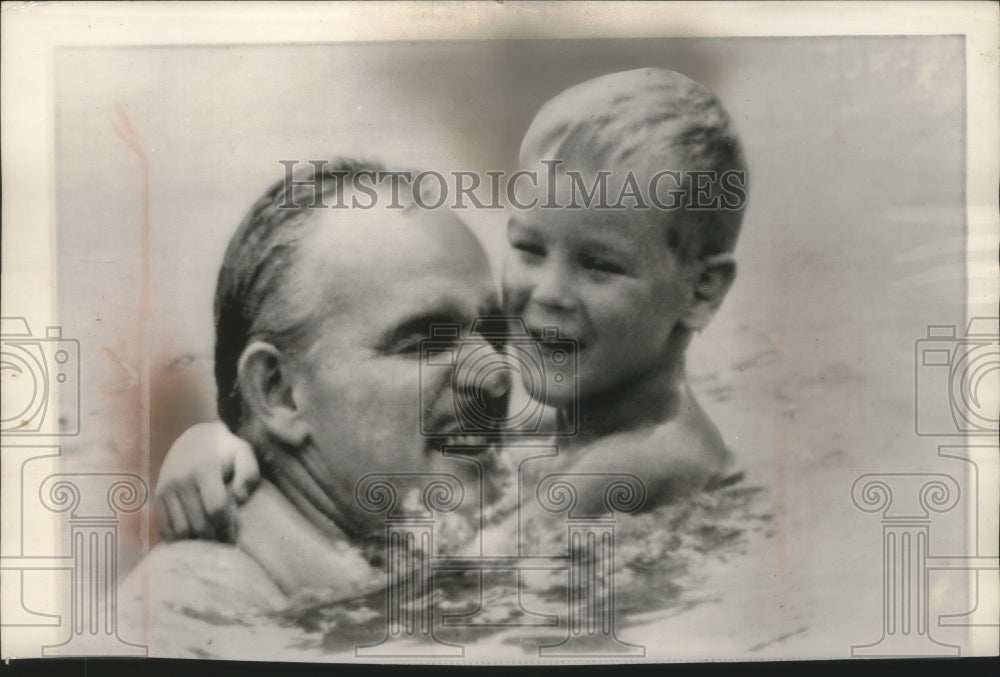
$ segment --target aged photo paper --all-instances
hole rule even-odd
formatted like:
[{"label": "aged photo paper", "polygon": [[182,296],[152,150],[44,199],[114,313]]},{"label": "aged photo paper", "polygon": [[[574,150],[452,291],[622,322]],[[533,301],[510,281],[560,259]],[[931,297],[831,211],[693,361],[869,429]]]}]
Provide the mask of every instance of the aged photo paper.
[{"label": "aged photo paper", "polygon": [[511,664],[994,656],[1000,641],[998,534],[1000,387],[998,136],[1000,27],[995,3],[87,3],[2,3],[2,381],[0,445],[0,639],[3,658],[126,656],[308,662]]}]

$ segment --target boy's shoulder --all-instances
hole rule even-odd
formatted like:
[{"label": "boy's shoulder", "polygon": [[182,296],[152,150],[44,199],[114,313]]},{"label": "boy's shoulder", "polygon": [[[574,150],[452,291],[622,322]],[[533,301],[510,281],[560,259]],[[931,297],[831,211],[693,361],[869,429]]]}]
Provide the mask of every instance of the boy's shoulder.
[{"label": "boy's shoulder", "polygon": [[662,504],[703,488],[723,475],[731,465],[731,455],[718,429],[693,397],[688,398],[684,411],[674,419],[652,427],[610,435],[580,450],[579,456],[569,469],[574,472],[624,472],[636,475],[645,483],[647,492],[647,509]]},{"label": "boy's shoulder", "polygon": [[701,406],[689,389],[686,395],[686,405],[682,413],[672,420],[654,428],[651,432],[649,439],[650,452],[658,448],[667,455],[680,458],[686,458],[719,472],[724,471],[731,463],[731,454],[718,428]]}]

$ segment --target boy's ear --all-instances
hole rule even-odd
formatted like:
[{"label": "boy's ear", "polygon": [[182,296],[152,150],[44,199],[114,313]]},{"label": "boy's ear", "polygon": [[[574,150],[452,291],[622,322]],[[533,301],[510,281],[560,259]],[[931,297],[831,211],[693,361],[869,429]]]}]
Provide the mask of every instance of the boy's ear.
[{"label": "boy's ear", "polygon": [[718,309],[734,281],[736,273],[736,264],[733,255],[728,252],[708,257],[702,261],[700,271],[694,279],[694,287],[692,303],[683,321],[690,330],[701,331],[706,327]]},{"label": "boy's ear", "polygon": [[244,420],[252,426],[260,428],[289,445],[299,447],[305,442],[309,430],[295,399],[291,370],[283,353],[273,345],[260,341],[254,341],[245,348],[238,362],[238,384],[245,409]]}]

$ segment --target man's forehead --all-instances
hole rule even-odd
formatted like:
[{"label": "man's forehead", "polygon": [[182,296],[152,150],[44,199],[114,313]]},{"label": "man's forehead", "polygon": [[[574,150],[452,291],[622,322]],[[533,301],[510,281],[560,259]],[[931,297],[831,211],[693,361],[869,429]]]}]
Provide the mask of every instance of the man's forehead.
[{"label": "man's forehead", "polygon": [[483,250],[473,235],[459,222],[440,217],[448,215],[409,213],[377,207],[371,210],[326,210],[333,213],[320,213],[304,248],[302,272],[304,284],[323,287],[326,297],[336,297],[342,306],[377,304],[395,312],[418,306],[442,304],[449,299],[461,299],[464,306],[475,305],[492,291],[492,284]]},{"label": "man's forehead", "polygon": [[414,229],[408,217],[402,209],[393,209],[380,204],[370,209],[342,208],[326,208],[310,209],[309,214],[310,218],[314,219],[315,229],[314,239],[317,245],[334,245],[341,251],[363,252],[372,249],[392,250],[394,242],[404,241]]},{"label": "man's forehead", "polygon": [[362,282],[368,277],[395,277],[418,272],[410,268],[419,268],[420,261],[433,259],[445,252],[434,233],[435,225],[419,224],[400,211],[378,207],[369,211],[355,209],[337,210],[333,209],[317,210],[310,215],[315,221],[305,244],[305,258],[312,260],[312,266],[323,269],[324,274],[336,277],[348,276]]},{"label": "man's forehead", "polygon": [[432,325],[458,325],[461,331],[467,331],[475,317],[485,314],[494,315],[499,313],[499,295],[492,285],[476,286],[446,276],[430,274],[411,279],[401,279],[394,283],[375,288],[365,293],[348,293],[349,298],[337,313],[341,319],[348,319],[356,331],[368,337],[365,341],[380,343],[400,333],[422,332]]},{"label": "man's forehead", "polygon": [[424,279],[420,285],[400,283],[387,290],[385,301],[383,308],[397,318],[425,316],[435,316],[469,319],[478,314],[496,314],[499,310],[499,296],[496,290],[490,286],[474,288],[457,284],[452,280],[431,277]]}]

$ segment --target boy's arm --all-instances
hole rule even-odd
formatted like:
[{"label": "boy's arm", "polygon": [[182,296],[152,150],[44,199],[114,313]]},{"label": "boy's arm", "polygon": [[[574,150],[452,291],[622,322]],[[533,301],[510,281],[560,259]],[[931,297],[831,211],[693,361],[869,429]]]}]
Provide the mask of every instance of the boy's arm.
[{"label": "boy's arm", "polygon": [[162,465],[154,496],[154,510],[161,535],[165,540],[200,538],[234,543],[236,537],[235,516],[236,504],[244,502],[259,482],[259,469],[251,447],[244,441],[234,435],[220,422],[198,424],[184,432],[173,444],[167,454]]}]

